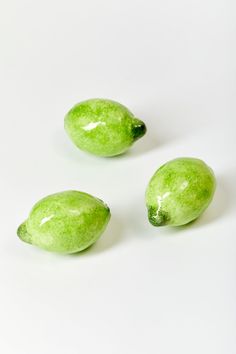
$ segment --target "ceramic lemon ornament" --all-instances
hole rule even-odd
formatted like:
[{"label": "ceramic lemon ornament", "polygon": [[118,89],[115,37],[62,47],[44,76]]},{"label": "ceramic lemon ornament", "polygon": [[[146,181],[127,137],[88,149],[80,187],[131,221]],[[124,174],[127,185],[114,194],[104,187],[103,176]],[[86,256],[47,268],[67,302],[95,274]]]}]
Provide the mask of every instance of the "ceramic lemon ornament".
[{"label": "ceramic lemon ornament", "polygon": [[77,191],[66,191],[47,196],[35,204],[25,222],[18,227],[17,234],[21,240],[49,251],[63,253],[73,253],[81,251],[93,244],[101,235],[105,229],[110,219],[110,211],[106,204],[102,201],[86,193]]},{"label": "ceramic lemon ornament", "polygon": [[214,174],[211,168],[205,164],[202,160],[194,158],[178,158],[166,163],[157,170],[149,182],[146,192],[146,204],[148,211],[148,217],[151,224],[155,226],[163,226],[165,225],[178,226],[186,224],[192,221],[201,215],[209,205],[213,197],[216,185],[216,182]]},{"label": "ceramic lemon ornament", "polygon": [[67,133],[75,145],[80,149],[86,151],[95,155],[107,157],[111,156],[115,156],[123,153],[130,148],[133,143],[144,135],[146,131],[146,126],[141,120],[136,118],[126,107],[117,102],[106,99],[90,99],[76,104],[67,114],[64,121],[65,129]]}]

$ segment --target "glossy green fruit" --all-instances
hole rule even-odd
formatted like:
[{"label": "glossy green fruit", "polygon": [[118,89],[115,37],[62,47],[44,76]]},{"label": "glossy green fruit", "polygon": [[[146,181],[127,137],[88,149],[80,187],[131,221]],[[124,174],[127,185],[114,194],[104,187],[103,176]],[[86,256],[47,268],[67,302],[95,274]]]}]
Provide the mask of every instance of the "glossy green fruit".
[{"label": "glossy green fruit", "polygon": [[148,211],[148,217],[151,224],[155,226],[163,226],[165,225],[178,226],[186,224],[192,221],[201,215],[211,202],[214,194],[216,183],[213,171],[201,160],[194,158],[178,158],[168,162],[158,169],[150,181],[146,191],[146,203]]},{"label": "glossy green fruit", "polygon": [[105,229],[110,217],[110,210],[102,201],[86,193],[75,191],[66,191],[48,196],[36,203],[31,211],[27,220],[18,228],[17,233],[20,239],[24,241],[49,251],[64,253],[73,253],[81,251],[85,249],[94,243],[98,239]]},{"label": "glossy green fruit", "polygon": [[105,99],[91,99],[77,104],[69,111],[65,118],[65,129],[71,139],[77,147],[83,150],[99,156],[113,156],[118,155],[126,151],[134,142],[145,134],[146,130],[145,124],[134,116],[128,109],[119,103]]}]

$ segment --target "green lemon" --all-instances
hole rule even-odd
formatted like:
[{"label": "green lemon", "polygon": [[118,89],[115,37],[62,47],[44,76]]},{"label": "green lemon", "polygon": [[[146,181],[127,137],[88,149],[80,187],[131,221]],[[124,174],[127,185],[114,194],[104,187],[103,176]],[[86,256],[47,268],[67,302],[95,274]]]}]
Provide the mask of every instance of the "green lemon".
[{"label": "green lemon", "polygon": [[99,156],[113,156],[121,154],[127,150],[134,142],[145,134],[146,130],[145,124],[134,116],[126,107],[117,102],[105,99],[90,99],[76,104],[68,113],[65,118],[65,129],[71,139],[77,147],[83,150]]},{"label": "green lemon", "polygon": [[194,158],[178,158],[166,163],[157,170],[149,182],[146,192],[146,203],[148,211],[148,217],[151,224],[155,226],[163,226],[165,225],[178,226],[186,224],[192,221],[201,215],[210,203],[213,197],[216,185],[216,182],[214,174],[211,168],[206,165],[202,160]]},{"label": "green lemon", "polygon": [[101,235],[105,229],[110,219],[110,210],[102,201],[86,193],[75,191],[66,191],[47,196],[35,204],[31,211],[27,220],[18,227],[17,234],[21,240],[49,251],[64,253],[73,253],[81,251],[93,244]]}]

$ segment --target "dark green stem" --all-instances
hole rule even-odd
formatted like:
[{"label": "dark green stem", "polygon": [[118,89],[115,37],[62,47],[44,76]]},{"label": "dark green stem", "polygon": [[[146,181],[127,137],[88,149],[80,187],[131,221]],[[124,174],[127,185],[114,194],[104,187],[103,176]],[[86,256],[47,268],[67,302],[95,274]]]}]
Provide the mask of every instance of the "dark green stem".
[{"label": "dark green stem", "polygon": [[169,218],[168,213],[165,212],[160,210],[158,212],[157,208],[152,207],[148,207],[148,218],[150,223],[154,226],[164,226],[168,224]]},{"label": "dark green stem", "polygon": [[133,139],[136,140],[140,139],[141,137],[145,135],[147,128],[146,130],[146,126],[143,121],[140,120],[136,118],[134,118],[132,124],[132,131]]}]

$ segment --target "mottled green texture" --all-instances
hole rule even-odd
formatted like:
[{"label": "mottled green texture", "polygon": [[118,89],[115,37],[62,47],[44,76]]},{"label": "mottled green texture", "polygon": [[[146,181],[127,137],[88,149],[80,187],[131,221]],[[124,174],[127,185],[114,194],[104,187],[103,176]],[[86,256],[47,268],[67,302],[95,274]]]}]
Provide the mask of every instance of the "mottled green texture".
[{"label": "mottled green texture", "polygon": [[155,226],[162,226],[167,225],[178,226],[186,224],[200,216],[210,203],[214,194],[216,183],[213,172],[202,160],[194,158],[178,158],[168,162],[158,169],[150,181],[146,191],[146,203],[148,211],[148,217],[151,224]]},{"label": "mottled green texture", "polygon": [[102,201],[86,193],[75,191],[67,191],[55,194],[46,197],[34,205],[27,220],[18,228],[17,233],[22,240],[49,251],[64,253],[73,253],[81,251],[93,244],[100,236],[104,230],[110,218],[110,210]]},{"label": "mottled green texture", "polygon": [[134,142],[145,134],[146,130],[145,124],[134,116],[126,107],[116,102],[105,99],[91,99],[77,104],[69,111],[65,118],[65,129],[71,139],[77,147],[83,150],[99,156],[113,156],[118,155],[126,151]]}]

